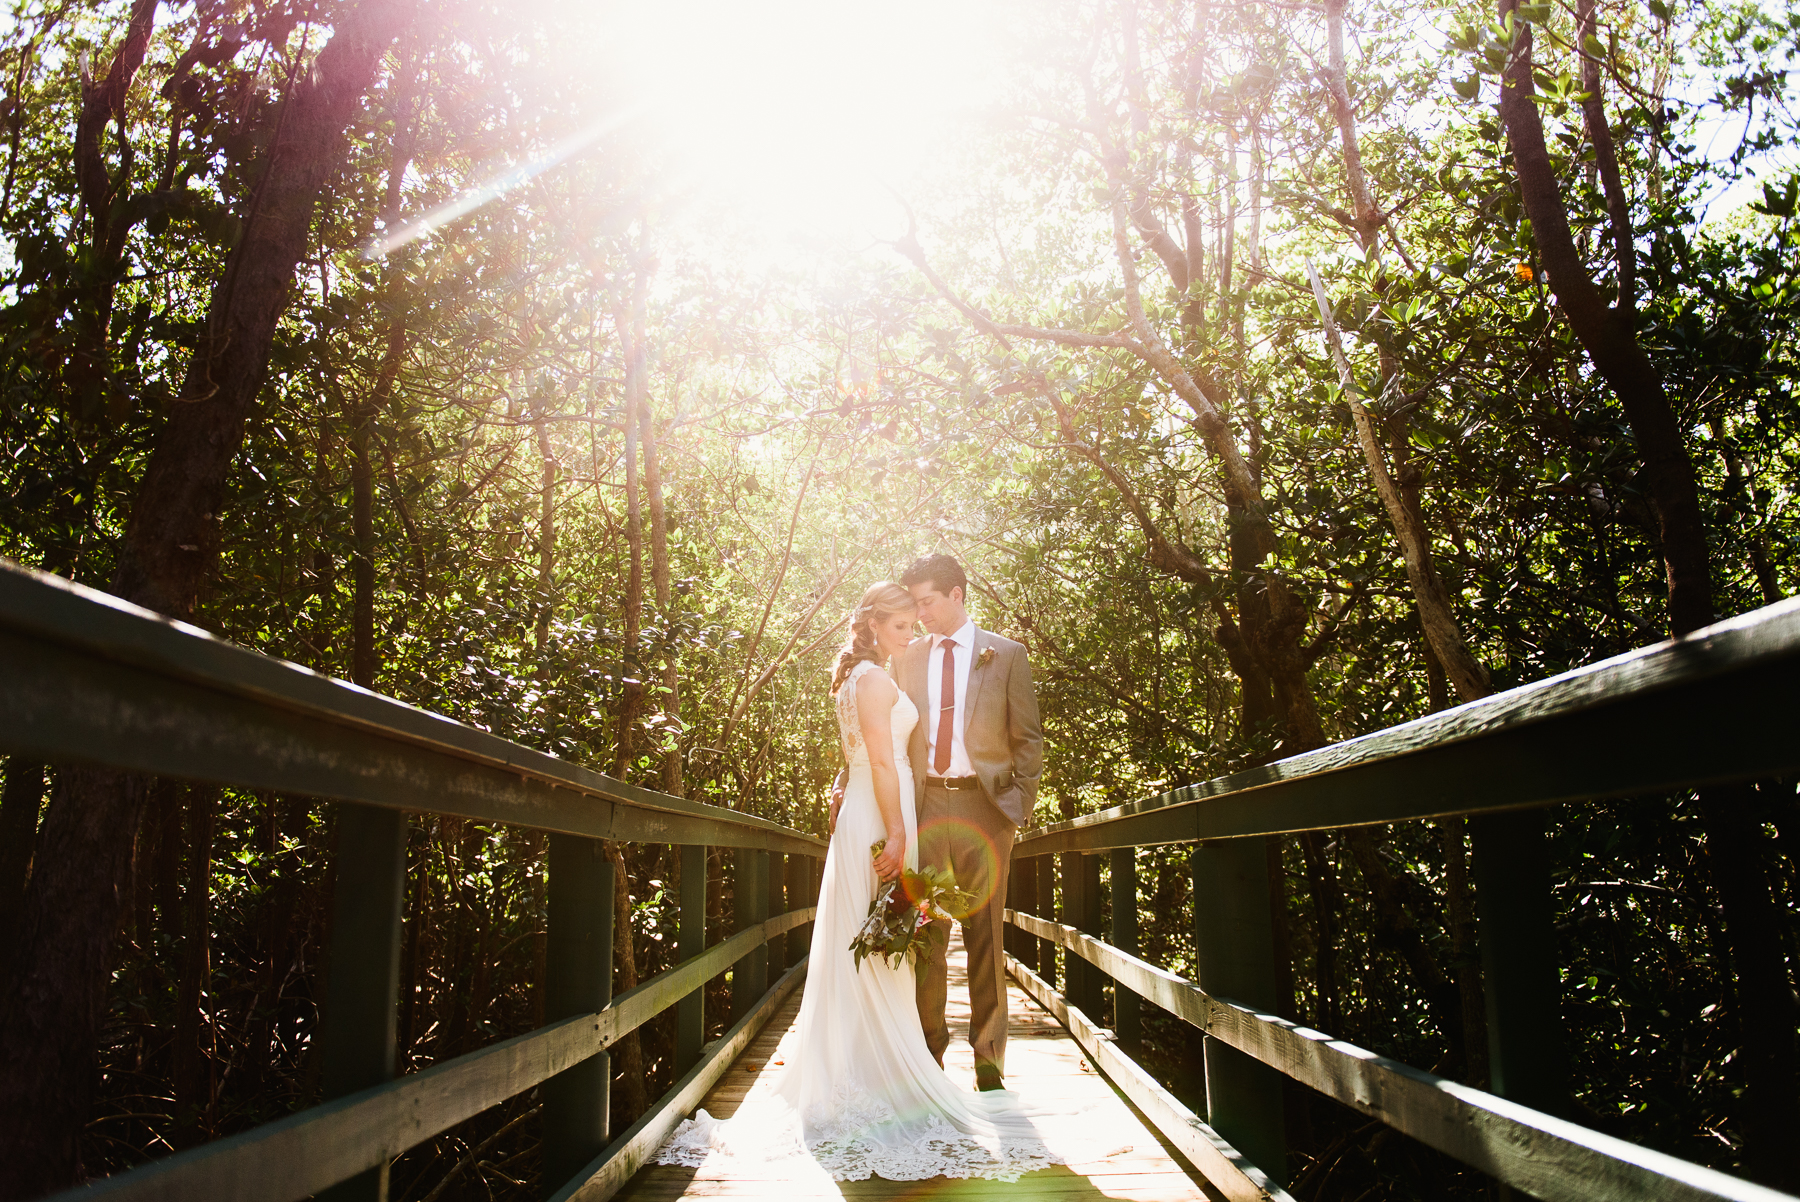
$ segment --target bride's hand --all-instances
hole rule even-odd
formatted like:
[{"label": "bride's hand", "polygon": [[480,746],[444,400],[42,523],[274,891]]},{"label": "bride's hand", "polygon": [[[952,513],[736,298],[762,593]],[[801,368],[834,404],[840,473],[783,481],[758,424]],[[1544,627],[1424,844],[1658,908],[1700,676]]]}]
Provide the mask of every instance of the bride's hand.
[{"label": "bride's hand", "polygon": [[873,865],[879,879],[885,882],[899,877],[904,866],[906,847],[904,835],[897,837],[890,835],[881,851],[873,857]]}]

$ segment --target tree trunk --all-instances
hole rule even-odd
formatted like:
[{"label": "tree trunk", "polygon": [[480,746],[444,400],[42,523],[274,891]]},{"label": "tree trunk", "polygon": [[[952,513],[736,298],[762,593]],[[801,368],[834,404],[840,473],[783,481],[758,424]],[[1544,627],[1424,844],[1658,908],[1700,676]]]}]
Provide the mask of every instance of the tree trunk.
[{"label": "tree trunk", "polygon": [[641,640],[643,589],[643,546],[638,457],[640,437],[638,414],[644,402],[646,362],[644,335],[647,282],[641,264],[635,272],[629,302],[615,308],[615,319],[625,357],[624,411],[627,514],[628,572],[623,602],[622,673],[624,678],[618,718],[618,736],[613,775],[625,780],[634,757],[635,730],[643,699]]},{"label": "tree trunk", "polygon": [[[546,660],[549,630],[554,610],[554,579],[556,540],[556,494],[559,466],[549,434],[547,413],[541,405],[534,416],[533,424],[541,462],[537,584],[538,594],[534,627],[534,655],[537,661],[535,673],[540,683],[548,680],[549,669]],[[554,737],[554,729],[545,729],[545,739]]]},{"label": "tree trunk", "polygon": [[[614,311],[625,357],[625,466],[626,472],[628,568],[623,607],[623,670],[626,678],[620,704],[618,743],[614,775],[625,779],[634,761],[636,725],[644,702],[644,662],[641,650],[643,599],[643,520],[638,457],[647,406],[647,348],[646,343],[648,264],[641,256],[634,264],[630,300]],[[608,840],[605,851],[614,864],[615,890],[614,959],[618,990],[632,988],[638,977],[632,928],[629,872],[619,846]],[[619,1100],[634,1120],[646,1107],[642,1044],[635,1031],[616,1044],[617,1069],[622,1087]]]},{"label": "tree trunk", "polygon": [[663,761],[663,791],[677,797],[683,794],[683,751],[681,738],[678,649],[680,641],[675,637],[668,527],[658,443],[655,433],[651,403],[646,395],[638,411],[644,462],[644,482],[649,505],[652,578],[662,627],[662,699],[660,708],[665,720],[664,736],[669,742]]},{"label": "tree trunk", "polygon": [[[1389,433],[1395,445],[1395,471],[1391,474],[1381,440],[1343,348],[1341,336],[1325,288],[1309,262],[1308,271],[1329,348],[1375,490],[1395,532],[1426,642],[1427,673],[1434,711],[1444,707],[1443,686],[1448,683],[1463,703],[1491,694],[1489,675],[1472,651],[1454,613],[1452,600],[1433,563],[1430,534],[1419,502],[1417,474],[1402,457],[1403,432]],[[1447,862],[1446,903],[1454,960],[1448,977],[1414,928],[1385,865],[1381,864],[1366,832],[1352,832],[1349,840],[1375,896],[1379,929],[1402,951],[1466,1074],[1486,1078],[1485,1011],[1478,961],[1474,959],[1473,903],[1462,845],[1461,819],[1438,829]],[[1344,47],[1344,13],[1348,0],[1327,0],[1325,10],[1328,38],[1327,92],[1340,137],[1352,210],[1351,224],[1365,258],[1378,262],[1386,216],[1376,202],[1362,159]],[[1398,381],[1398,365],[1386,346],[1380,348],[1381,396],[1391,398]],[[1377,303],[1386,288],[1385,279],[1375,286]]]},{"label": "tree trunk", "polygon": [[[1451,972],[1462,1004],[1465,1080],[1485,1090],[1489,1077],[1486,1011],[1474,896],[1467,853],[1467,822],[1462,816],[1437,820],[1436,831],[1445,863],[1445,899],[1451,947]],[[1430,711],[1438,712],[1450,706],[1446,678],[1428,642],[1424,646]]]},{"label": "tree trunk", "polygon": [[361,400],[353,403],[350,418],[353,553],[352,558],[353,599],[351,679],[363,688],[373,688],[376,674],[376,655],[374,631],[374,601],[375,581],[373,515],[373,471],[370,427],[374,419],[373,405]]},{"label": "tree trunk", "polygon": [[475,1007],[475,983],[480,947],[484,941],[485,915],[476,887],[477,863],[485,836],[470,823],[459,822],[455,882],[456,909],[452,919],[452,942],[446,966],[446,980],[449,986],[448,1017],[441,1047],[434,1050],[434,1057],[440,1060],[450,1058],[469,1050],[473,1030],[478,1017]]},{"label": "tree trunk", "polygon": [[1431,952],[1411,913],[1407,910],[1401,882],[1383,861],[1369,828],[1353,828],[1342,833],[1372,898],[1377,940],[1394,950],[1406,963],[1439,1030],[1458,1055],[1463,1046],[1462,999]]},{"label": "tree trunk", "polygon": [[174,1145],[179,1148],[197,1145],[210,1137],[214,1040],[202,1036],[213,1031],[210,979],[211,882],[218,787],[203,785],[186,789],[187,851],[181,972],[179,977],[172,1066],[176,1116]]},{"label": "tree trunk", "polygon": [[1343,905],[1342,888],[1334,868],[1326,854],[1325,838],[1319,831],[1302,833],[1300,839],[1313,907],[1315,944],[1314,972],[1317,1001],[1314,1023],[1323,1032],[1339,1035],[1343,1032],[1343,1011],[1337,973],[1337,963]]},{"label": "tree trunk", "polygon": [[1487,673],[1470,650],[1452,610],[1451,600],[1431,559],[1429,534],[1416,508],[1408,505],[1388,470],[1372,418],[1362,402],[1357,382],[1342,348],[1341,339],[1323,284],[1309,266],[1315,297],[1346,400],[1375,488],[1395,530],[1422,627],[1441,667],[1462,701],[1476,700],[1491,692]]},{"label": "tree trunk", "polygon": [[[1325,289],[1309,262],[1308,270],[1327,340],[1373,484],[1394,529],[1425,634],[1445,674],[1463,701],[1479,699],[1491,691],[1486,671],[1472,653],[1454,615],[1451,600],[1431,560],[1429,535],[1416,505],[1409,505],[1391,476],[1374,425],[1349,364]],[[1352,207],[1352,224],[1365,257],[1379,262],[1380,234],[1386,219],[1374,198],[1362,160],[1344,48],[1344,11],[1348,0],[1327,0],[1325,7],[1328,37],[1327,91],[1339,131]],[[1383,387],[1392,382],[1393,364],[1383,348]]]},{"label": "tree trunk", "polygon": [[1763,506],[1754,486],[1745,476],[1738,452],[1728,436],[1723,421],[1715,414],[1708,418],[1714,445],[1718,446],[1727,472],[1725,497],[1745,523],[1751,569],[1757,580],[1762,600],[1765,605],[1774,603],[1784,598],[1765,535],[1757,528],[1763,523]]},{"label": "tree trunk", "polygon": [[[607,840],[604,848],[614,870],[614,925],[615,996],[639,985],[631,905],[630,874],[621,847],[616,841]],[[638,1031],[634,1030],[619,1040],[615,1047],[616,1071],[621,1083],[620,1100],[627,1113],[623,1117],[628,1124],[642,1115],[648,1106],[642,1047]]]},{"label": "tree trunk", "polygon": [[1445,887],[1452,958],[1451,970],[1462,1009],[1462,1047],[1466,1082],[1487,1089],[1488,1067],[1486,1015],[1472,892],[1465,843],[1466,820],[1459,816],[1436,821],[1437,834],[1446,865]]},{"label": "tree trunk", "polygon": [[296,816],[300,822],[296,834],[304,835],[305,811],[300,804],[276,796],[264,798],[266,808],[264,852],[272,879],[265,891],[262,918],[260,979],[245,1065],[245,1094],[258,1097],[272,1066],[276,1026],[301,920],[299,907],[304,859],[301,852],[284,850],[284,837]]},{"label": "tree trunk", "polygon": [[[114,394],[111,328],[117,288],[127,268],[125,250],[137,217],[128,206],[134,150],[125,136],[128,93],[144,61],[154,29],[157,0],[133,0],[125,35],[103,79],[96,81],[82,69],[80,110],[77,118],[72,157],[80,199],[91,231],[84,255],[88,265],[69,300],[71,345],[63,381],[81,416],[90,420],[101,418]],[[119,169],[116,176],[108,170],[104,146],[109,129],[118,142]]]},{"label": "tree trunk", "polygon": [[1739,1114],[1744,1142],[1744,1167],[1751,1177],[1789,1193],[1800,1188],[1800,1170],[1789,1148],[1798,1111],[1794,1089],[1797,1074],[1794,991],[1783,956],[1783,916],[1772,898],[1762,853],[1764,840],[1754,816],[1760,808],[1757,785],[1715,786],[1701,792],[1701,806],[1710,875],[1725,917],[1725,937],[1735,971],[1730,978],[1743,1046],[1734,1062],[1742,1067],[1746,1100]]},{"label": "tree trunk", "polygon": [[[1708,546],[1695,473],[1662,378],[1636,338],[1634,309],[1628,303],[1608,307],[1575,244],[1534,94],[1531,26],[1521,21],[1512,57],[1504,73],[1498,110],[1510,142],[1523,204],[1560,309],[1597,371],[1616,394],[1632,428],[1643,466],[1640,479],[1656,516],[1668,590],[1670,627],[1678,637],[1714,620]],[[1745,1135],[1745,1166],[1753,1177],[1781,1189],[1800,1187],[1800,1173],[1786,1147],[1787,1134],[1800,1125],[1800,1051],[1795,1044],[1796,1004],[1768,912],[1769,892],[1751,786],[1702,789],[1699,796],[1708,845],[1708,865],[1724,914],[1727,941],[1741,987],[1739,991],[1746,1093],[1741,1114]],[[1615,252],[1621,256],[1621,299],[1628,302],[1630,247],[1617,241],[1623,227],[1614,216]],[[1596,100],[1585,108],[1594,135],[1604,123],[1604,109]],[[1514,14],[1515,0],[1499,0],[1501,21]]]},{"label": "tree trunk", "polygon": [[[432,880],[430,870],[431,837],[428,816],[421,816],[409,833],[409,884],[405,915],[405,928],[400,977],[399,1009],[396,1026],[397,1071],[403,1076],[408,1068],[417,1026],[420,988],[425,976],[424,953],[424,933],[430,922],[430,900]],[[538,1012],[533,1027],[542,1026],[542,1014]],[[541,989],[533,992],[534,1001],[541,995]]]},{"label": "tree trunk", "polygon": [[[1656,514],[1668,588],[1670,625],[1678,636],[1708,624],[1714,619],[1705,528],[1693,469],[1660,375],[1635,336],[1635,311],[1609,307],[1589,275],[1573,237],[1534,94],[1531,26],[1521,21],[1515,51],[1504,74],[1498,110],[1512,148],[1521,198],[1560,310],[1599,373],[1618,398],[1631,425],[1644,466],[1641,480]],[[1500,0],[1499,14],[1503,22],[1513,11],[1516,0]]]},{"label": "tree trunk", "polygon": [[[555,739],[558,718],[548,659],[548,642],[555,601],[556,512],[559,465],[549,433],[548,415],[541,406],[533,420],[541,463],[537,617],[534,628],[535,675],[544,694],[547,716],[542,736],[547,749]],[[531,1002],[534,1028],[544,1025],[548,983],[547,962],[547,888],[544,873],[545,835],[540,831],[524,831],[523,839],[529,895],[536,924],[531,938],[532,960]]]},{"label": "tree trunk", "polygon": [[[212,296],[199,350],[190,363],[182,394],[158,436],[128,522],[114,591],[125,599],[180,619],[190,618],[219,549],[218,517],[226,496],[227,475],[267,372],[274,330],[291,297],[295,268],[305,250],[317,199],[342,165],[347,136],[387,47],[411,12],[414,0],[371,0],[341,13],[333,37],[281,106],[243,230]],[[22,967],[0,994],[0,1124],[0,1199],[25,1199],[75,1184],[80,1174],[78,1143],[94,1089],[94,1058],[120,917],[120,894],[148,789],[145,779],[106,769],[74,768],[61,772],[25,905],[18,956]]]},{"label": "tree trunk", "polygon": [[60,767],[36,855],[17,957],[20,970],[6,983],[0,1010],[0,1061],[9,1067],[0,1077],[0,1200],[23,1202],[75,1184],[80,1180],[79,1139],[90,1112],[96,1077],[95,1045],[102,1024],[120,906],[117,884],[126,878],[149,779],[83,766]]},{"label": "tree trunk", "polygon": [[[332,672],[333,631],[332,612],[336,595],[336,562],[329,545],[329,531],[322,529],[317,532],[319,543],[313,553],[312,582],[315,605],[309,643],[311,654],[310,666],[319,672]],[[319,416],[317,442],[314,455],[314,485],[315,501],[321,514],[330,514],[335,508],[332,464],[335,451],[331,413],[326,405]]]},{"label": "tree trunk", "polygon": [[14,755],[7,760],[3,795],[0,793],[0,981],[10,979],[15,970],[13,951],[32,867],[44,790],[46,767],[44,763]]},{"label": "tree trunk", "polygon": [[[1623,187],[1615,145],[1605,113],[1605,95],[1600,62],[1584,50],[1580,57],[1584,100],[1582,104],[1589,140],[1595,151],[1594,166],[1600,179],[1606,199],[1613,241],[1616,278],[1615,312],[1628,315],[1635,310],[1635,248],[1629,201]],[[1594,0],[1577,0],[1576,46],[1584,48],[1590,37],[1598,40]]]}]

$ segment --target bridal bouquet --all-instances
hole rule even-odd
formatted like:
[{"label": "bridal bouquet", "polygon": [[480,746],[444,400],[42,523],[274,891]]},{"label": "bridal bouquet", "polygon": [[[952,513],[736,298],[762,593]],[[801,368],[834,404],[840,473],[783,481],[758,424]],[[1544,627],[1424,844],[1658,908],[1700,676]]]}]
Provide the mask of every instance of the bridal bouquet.
[{"label": "bridal bouquet", "polygon": [[[974,894],[957,886],[953,869],[925,867],[918,872],[906,871],[897,879],[882,884],[871,903],[867,917],[850,945],[857,968],[869,955],[880,955],[893,968],[903,956],[917,963],[936,949],[930,945],[944,936],[942,930],[929,925],[935,919],[949,920],[972,905]],[[885,838],[871,845],[872,859],[885,847]]]}]

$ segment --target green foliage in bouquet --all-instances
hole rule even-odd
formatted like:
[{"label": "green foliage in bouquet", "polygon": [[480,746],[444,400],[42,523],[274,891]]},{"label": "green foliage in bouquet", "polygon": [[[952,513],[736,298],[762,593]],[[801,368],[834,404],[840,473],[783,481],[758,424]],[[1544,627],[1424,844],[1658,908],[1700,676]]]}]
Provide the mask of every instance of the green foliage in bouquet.
[{"label": "green foliage in bouquet", "polygon": [[[936,949],[936,943],[948,937],[931,923],[936,919],[949,920],[965,914],[973,904],[973,893],[958,886],[953,869],[927,866],[917,871],[906,871],[894,881],[884,882],[872,900],[865,921],[850,944],[858,968],[869,955],[881,955],[892,968],[905,956],[917,965],[926,962]],[[880,854],[886,843],[885,838],[871,845],[871,858]]]}]

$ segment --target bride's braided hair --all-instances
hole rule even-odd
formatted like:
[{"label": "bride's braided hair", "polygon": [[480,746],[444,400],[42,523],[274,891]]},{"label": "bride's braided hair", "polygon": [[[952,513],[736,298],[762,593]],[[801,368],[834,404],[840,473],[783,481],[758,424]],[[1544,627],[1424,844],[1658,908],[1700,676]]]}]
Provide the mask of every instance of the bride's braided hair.
[{"label": "bride's braided hair", "polygon": [[857,607],[851,612],[849,634],[837,657],[833,670],[830,692],[835,696],[858,662],[866,661],[880,663],[881,655],[874,636],[871,623],[880,623],[896,615],[916,611],[916,604],[907,588],[891,581],[878,581],[867,588]]}]

